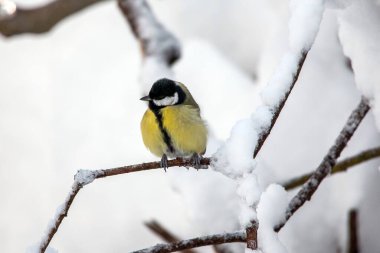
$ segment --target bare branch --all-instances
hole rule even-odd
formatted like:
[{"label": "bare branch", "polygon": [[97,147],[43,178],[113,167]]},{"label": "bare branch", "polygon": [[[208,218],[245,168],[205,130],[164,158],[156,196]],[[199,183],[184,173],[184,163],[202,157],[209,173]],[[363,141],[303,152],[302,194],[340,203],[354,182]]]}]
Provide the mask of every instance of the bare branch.
[{"label": "bare branch", "polygon": [[357,210],[353,209],[349,211],[349,227],[348,231],[349,235],[348,236],[348,253],[359,253],[360,251],[359,247],[358,232],[359,231],[358,224],[358,217]]},{"label": "bare branch", "polygon": [[[126,166],[118,167],[110,169],[100,170],[96,178],[100,178],[122,174],[148,170],[154,169],[158,169],[162,168],[159,161],[155,161],[157,162],[152,162]],[[168,167],[193,167],[193,162],[188,159],[181,158],[177,158],[168,161]],[[210,164],[210,158],[201,158],[201,165],[205,165],[206,166]]]},{"label": "bare branch", "polygon": [[341,131],[334,144],[329,150],[327,154],[322,161],[315,171],[305,184],[302,187],[295,197],[291,201],[286,212],[286,219],[282,223],[275,227],[275,230],[278,231],[284,226],[287,221],[306,201],[310,200],[312,196],[317,189],[319,185],[326,176],[330,174],[331,170],[334,166],[342,151],[346,146],[348,142],[367,113],[369,111],[370,107],[366,98],[362,97],[361,101],[355,110],[351,114],[348,119],[345,125]]},{"label": "bare branch", "polygon": [[[150,229],[150,230],[161,238],[165,241],[169,243],[172,243],[180,241],[182,240],[173,234],[166,228],[157,221],[153,220],[152,221],[143,223]],[[186,249],[181,252],[188,253],[196,253],[196,251],[191,249]]]},{"label": "bare branch", "polygon": [[93,4],[105,1],[106,0],[56,0],[44,5],[33,9],[17,8],[16,13],[6,18],[0,20],[0,33],[8,37],[25,33],[31,33],[38,34],[48,32],[58,23],[65,18]]},{"label": "bare branch", "polygon": [[132,252],[133,253],[166,253],[184,250],[199,247],[210,245],[214,245],[226,243],[241,242],[243,243],[246,242],[246,234],[242,230],[238,232],[228,233],[212,235],[208,236],[198,237],[187,240],[185,240],[178,242],[167,244],[158,244],[152,247]]},{"label": "bare branch", "polygon": [[154,220],[151,221],[143,223],[150,231],[157,235],[165,241],[170,243],[171,242],[176,242],[181,240],[173,234],[167,229],[161,225],[158,221]]},{"label": "bare branch", "polygon": [[[331,173],[332,174],[343,172],[350,168],[359,164],[370,160],[374,158],[379,158],[380,156],[380,147],[376,147],[362,152],[353,156],[347,158],[339,162],[332,168]],[[304,183],[311,177],[313,173],[312,172],[292,179],[282,184],[286,190],[294,189],[295,188],[302,185]]]}]

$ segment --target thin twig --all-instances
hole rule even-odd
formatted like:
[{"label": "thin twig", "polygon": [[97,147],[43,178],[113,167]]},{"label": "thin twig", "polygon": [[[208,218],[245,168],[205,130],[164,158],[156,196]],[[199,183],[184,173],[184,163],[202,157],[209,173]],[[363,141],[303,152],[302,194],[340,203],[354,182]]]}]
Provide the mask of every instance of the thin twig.
[{"label": "thin twig", "polygon": [[326,176],[330,174],[331,170],[334,166],[341,153],[346,146],[348,142],[369,110],[370,107],[366,98],[362,97],[361,101],[354,111],[350,115],[345,125],[341,131],[334,144],[329,150],[327,154],[322,161],[315,171],[305,184],[302,187],[296,195],[291,201],[286,212],[286,216],[284,221],[275,227],[275,230],[278,231],[282,228],[289,219],[306,201],[310,200],[312,196],[317,189],[319,185]]},{"label": "thin twig", "polygon": [[[380,156],[380,147],[376,147],[362,152],[353,156],[347,158],[339,162],[332,168],[331,173],[332,174],[343,172],[350,168],[359,164],[370,160],[374,158],[379,158]],[[313,173],[312,172],[292,179],[282,184],[286,190],[294,189],[295,188],[302,185],[304,183],[311,177]]]},{"label": "thin twig", "polygon": [[106,0],[56,0],[36,8],[31,8],[29,9],[17,7],[16,13],[6,18],[0,19],[0,33],[7,37],[27,33],[41,34],[49,31],[58,23],[65,18],[93,4],[105,1]]},{"label": "thin twig", "polygon": [[359,243],[358,234],[359,230],[358,223],[358,214],[356,209],[352,209],[349,213],[349,217],[348,242],[348,253],[360,253]]},{"label": "thin twig", "polygon": [[[153,221],[145,222],[144,224],[150,231],[157,235],[166,242],[168,243],[172,243],[181,241],[181,239],[180,238],[176,236],[156,220],[151,220]],[[225,253],[230,252],[219,245],[212,245],[212,248],[215,253]],[[188,253],[195,253],[198,252],[192,249],[186,249],[181,252]]]},{"label": "thin twig", "polygon": [[152,220],[148,222],[145,222],[144,225],[152,232],[157,235],[165,241],[170,243],[171,242],[175,242],[180,241],[180,239],[169,231],[169,230],[162,225],[157,221],[156,220]]},{"label": "thin twig", "polygon": [[199,247],[210,245],[214,245],[226,243],[241,242],[243,243],[246,242],[246,235],[244,231],[240,231],[238,232],[228,233],[212,235],[208,236],[198,237],[187,240],[185,240],[178,242],[167,244],[158,244],[152,247],[132,252],[133,253],[166,253],[184,250]]},{"label": "thin twig", "polygon": [[67,215],[69,209],[74,199],[82,187],[83,186],[76,181],[73,184],[72,188],[67,197],[65,201],[58,209],[56,214],[54,218],[49,225],[45,235],[41,240],[39,247],[39,252],[41,253],[45,252],[45,251],[53,237],[54,236],[63,220]]},{"label": "thin twig", "polygon": [[272,109],[273,113],[273,119],[272,117],[270,126],[262,131],[259,136],[259,139],[255,148],[253,156],[255,158],[259,152],[270,133],[278,118],[291,92],[294,86],[297,81],[302,68],[307,56],[308,52],[309,51],[306,51],[301,53],[298,59],[297,68],[290,85],[288,89],[281,100],[280,101],[278,106]]},{"label": "thin twig", "polygon": [[[157,221],[155,220],[151,220],[153,221],[146,222],[144,223],[146,227],[148,227],[153,233],[157,235],[165,241],[169,243],[174,243],[182,240],[176,236],[172,233],[166,228]],[[186,249],[181,252],[185,253],[196,253],[196,251],[191,249]]]},{"label": "thin twig", "polygon": [[[159,161],[155,161],[155,162],[144,163],[133,165],[124,166],[108,169],[103,170],[99,170],[99,172],[96,178],[100,178],[122,174],[130,173],[134,172],[143,171],[154,169],[158,169],[162,168]],[[191,160],[182,158],[177,158],[168,161],[168,167],[193,167],[193,164]],[[205,157],[207,158],[202,158],[200,162],[201,164],[202,165],[206,165],[206,166],[210,164],[210,158]]]}]

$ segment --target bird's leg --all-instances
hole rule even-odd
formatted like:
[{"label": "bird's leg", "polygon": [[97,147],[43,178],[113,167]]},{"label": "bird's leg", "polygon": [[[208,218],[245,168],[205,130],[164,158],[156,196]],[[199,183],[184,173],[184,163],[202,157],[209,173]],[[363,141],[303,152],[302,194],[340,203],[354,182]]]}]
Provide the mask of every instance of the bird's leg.
[{"label": "bird's leg", "polygon": [[195,169],[197,169],[197,170],[201,168],[201,162],[202,156],[196,153],[193,153],[193,154],[190,159],[191,162]]},{"label": "bird's leg", "polygon": [[167,155],[165,154],[163,154],[160,162],[160,165],[163,169],[164,167],[164,169],[166,173],[166,169],[168,168],[168,162]]}]

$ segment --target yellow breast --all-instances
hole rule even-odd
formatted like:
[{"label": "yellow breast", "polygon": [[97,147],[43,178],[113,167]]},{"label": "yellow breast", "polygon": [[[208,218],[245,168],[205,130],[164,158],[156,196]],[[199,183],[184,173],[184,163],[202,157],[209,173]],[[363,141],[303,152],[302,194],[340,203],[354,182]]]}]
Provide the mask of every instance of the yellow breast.
[{"label": "yellow breast", "polygon": [[164,140],[163,139],[163,135],[159,127],[156,117],[153,112],[149,109],[146,111],[141,122],[141,130],[144,143],[147,148],[154,154],[158,156],[165,154],[169,156],[188,156],[194,153],[203,154],[205,153],[207,141],[207,129],[205,124],[201,118],[198,109],[190,105],[178,105],[174,106],[169,106],[161,109],[162,120],[163,126],[166,130],[170,138],[172,145],[175,150],[175,154],[169,154]]}]

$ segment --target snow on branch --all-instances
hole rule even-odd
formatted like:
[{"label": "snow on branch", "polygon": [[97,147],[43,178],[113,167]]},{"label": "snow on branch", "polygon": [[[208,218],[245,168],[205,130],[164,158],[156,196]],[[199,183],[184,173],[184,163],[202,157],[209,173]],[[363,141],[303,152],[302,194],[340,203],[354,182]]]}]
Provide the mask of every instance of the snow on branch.
[{"label": "snow on branch", "polygon": [[[41,253],[45,252],[51,240],[54,236],[58,230],[63,220],[67,215],[69,209],[76,196],[82,187],[93,182],[96,179],[123,174],[155,169],[161,169],[160,161],[155,161],[157,162],[152,162],[125,166],[108,169],[98,170],[79,170],[74,177],[74,182],[72,188],[63,204],[57,208],[56,214],[52,220],[49,224],[45,236],[41,240],[39,248]],[[168,160],[168,167],[193,167],[193,162],[187,159],[180,158]],[[201,165],[209,165],[210,161],[209,158],[203,158],[201,161]]]},{"label": "snow on branch", "polygon": [[310,200],[312,196],[317,189],[322,180],[331,173],[331,171],[344,148],[346,147],[348,142],[351,138],[361,122],[367,113],[369,111],[370,107],[366,98],[362,97],[362,98],[359,104],[349,117],[345,125],[336,139],[334,145],[330,148],[328,152],[320,164],[312,175],[293,198],[290,202],[285,215],[285,220],[276,226],[274,230],[278,231],[282,228],[289,219],[306,201]]},{"label": "snow on branch", "polygon": [[226,243],[242,242],[246,242],[246,235],[244,231],[238,231],[238,232],[219,234],[200,237],[190,239],[172,243],[166,244],[158,244],[152,247],[132,252],[130,253],[166,253],[179,251],[193,248],[205,246],[210,245],[214,245]]},{"label": "snow on branch", "polygon": [[171,64],[177,60],[180,56],[180,47],[177,40],[157,19],[149,6],[145,0],[119,0],[118,3],[121,10],[127,19],[130,26],[135,36],[140,42],[143,53],[145,57],[154,56],[162,58],[166,63]]},{"label": "snow on branch", "polygon": [[63,204],[57,208],[56,213],[54,217],[50,222],[48,226],[47,230],[45,234],[42,238],[39,244],[39,252],[41,253],[45,252],[50,242],[54,236],[63,220],[67,215],[69,209],[74,199],[82,187],[82,185],[76,181],[73,184],[72,188]]},{"label": "snow on branch", "polygon": [[[380,156],[380,147],[376,147],[368,150],[366,150],[355,155],[344,159],[336,164],[331,170],[331,174],[333,174],[346,171],[350,168],[359,164],[370,160],[374,158],[379,158]],[[303,184],[311,177],[313,173],[309,173],[292,179],[281,184],[287,190],[293,189]]]},{"label": "snow on branch", "polygon": [[141,49],[143,54],[143,63],[141,76],[144,86],[150,87],[152,83],[161,78],[165,77],[172,78],[173,74],[170,67],[174,62],[180,58],[181,52],[180,44],[173,34],[168,31],[157,19],[148,4],[145,0],[118,0],[118,4],[122,12],[126,18],[136,38],[139,40]]},{"label": "snow on branch", "polygon": [[291,16],[289,22],[289,49],[282,59],[271,79],[262,94],[264,105],[258,108],[251,118],[239,121],[232,130],[229,138],[213,157],[212,162],[212,167],[216,170],[227,176],[236,180],[238,184],[237,191],[241,201],[241,211],[240,224],[246,228],[247,236],[247,247],[253,250],[257,250],[257,215],[255,209],[259,200],[261,192],[260,179],[261,175],[255,171],[255,162],[251,157],[255,158],[269,135],[289,96],[298,78],[308,53],[312,46],[317,35],[324,10],[324,0],[317,0],[313,1],[305,0],[292,0],[290,4]]},{"label": "snow on branch", "polygon": [[[41,34],[49,31],[58,23],[65,18],[93,4],[105,1],[106,0],[56,0],[39,7],[28,9],[19,7],[10,0],[0,1],[0,33],[7,37],[27,33]],[[13,6],[12,11],[7,11],[1,12],[1,9],[10,9],[6,7],[11,5]]]}]

